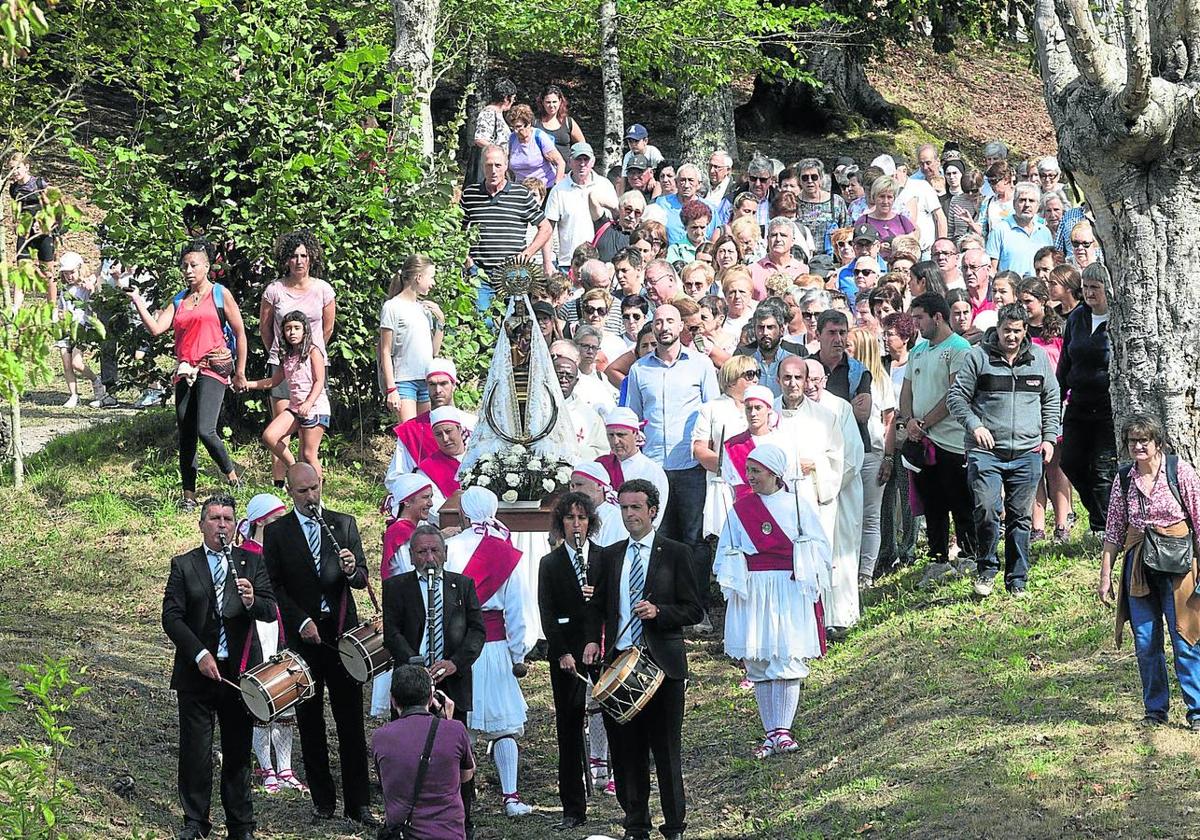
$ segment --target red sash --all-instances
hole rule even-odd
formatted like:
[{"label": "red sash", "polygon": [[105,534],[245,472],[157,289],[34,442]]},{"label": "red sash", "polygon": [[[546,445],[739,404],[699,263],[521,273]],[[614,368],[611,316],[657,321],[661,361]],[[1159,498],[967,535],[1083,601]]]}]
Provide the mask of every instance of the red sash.
[{"label": "red sash", "polygon": [[734,502],[734,510],[758,553],[745,555],[749,572],[773,571],[780,570],[793,571],[793,546],[791,540],[770,512],[758,494],[752,493]]},{"label": "red sash", "polygon": [[619,490],[620,486],[624,483],[624,478],[620,460],[615,454],[609,453],[598,458],[595,460],[604,467],[609,477],[609,482],[615,491]]},{"label": "red sash", "polygon": [[733,488],[735,500],[739,500],[755,494],[746,482],[745,468],[749,454],[753,451],[756,445],[753,435],[747,430],[725,441],[726,454],[742,482]]},{"label": "red sash", "polygon": [[445,497],[448,498],[459,489],[460,485],[457,479],[457,473],[461,466],[460,462],[457,458],[445,454],[437,450],[417,464],[417,468],[431,479]]},{"label": "red sash", "polygon": [[419,463],[431,453],[437,451],[436,443],[432,431],[430,420],[430,412],[426,411],[403,423],[397,425],[392,429],[400,445],[404,446],[408,452],[414,464]]},{"label": "red sash", "polygon": [[485,629],[485,635],[486,642],[503,641],[507,639],[504,615],[503,610],[486,610],[482,612]]},{"label": "red sash", "polygon": [[468,562],[462,573],[474,580],[480,604],[486,604],[508,579],[521,559],[522,553],[505,540],[488,534],[483,536]]},{"label": "red sash", "polygon": [[386,581],[391,575],[391,561],[396,552],[407,543],[415,529],[416,524],[405,519],[397,519],[388,526],[383,539],[383,554],[381,566],[381,579]]}]

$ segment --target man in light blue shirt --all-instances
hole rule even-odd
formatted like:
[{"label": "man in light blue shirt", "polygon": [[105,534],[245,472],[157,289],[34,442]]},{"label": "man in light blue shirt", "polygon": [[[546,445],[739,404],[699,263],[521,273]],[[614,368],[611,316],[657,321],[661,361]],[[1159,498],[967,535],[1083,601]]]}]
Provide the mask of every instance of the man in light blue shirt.
[{"label": "man in light blue shirt", "polygon": [[[706,483],[706,472],[692,453],[692,433],[701,405],[720,396],[714,366],[707,356],[684,347],[680,341],[683,325],[679,311],[674,305],[664,304],[655,309],[653,327],[658,343],[656,350],[634,363],[628,377],[627,406],[646,422],[643,453],[663,467],[671,490],[661,524],[663,536],[690,545],[695,557],[707,557],[709,553],[702,531]],[[697,581],[702,591],[707,588],[707,579]]]},{"label": "man in light blue shirt", "polygon": [[1036,252],[1043,247],[1053,245],[1053,239],[1047,226],[1037,215],[1041,199],[1040,187],[1030,182],[1021,182],[1015,186],[1012,215],[998,224],[989,234],[986,245],[986,252],[991,259],[994,271],[1014,271],[1023,276],[1035,274],[1033,263]]}]

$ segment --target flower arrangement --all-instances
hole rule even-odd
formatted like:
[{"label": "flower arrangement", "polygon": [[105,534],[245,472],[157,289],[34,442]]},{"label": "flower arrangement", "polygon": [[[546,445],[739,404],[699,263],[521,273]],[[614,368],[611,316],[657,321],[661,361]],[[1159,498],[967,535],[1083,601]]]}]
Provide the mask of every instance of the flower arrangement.
[{"label": "flower arrangement", "polygon": [[570,478],[572,468],[570,463],[536,454],[521,444],[516,444],[504,452],[483,454],[461,478],[460,484],[464,488],[478,486],[491,490],[504,503],[523,501],[539,502],[557,489],[566,486]]}]

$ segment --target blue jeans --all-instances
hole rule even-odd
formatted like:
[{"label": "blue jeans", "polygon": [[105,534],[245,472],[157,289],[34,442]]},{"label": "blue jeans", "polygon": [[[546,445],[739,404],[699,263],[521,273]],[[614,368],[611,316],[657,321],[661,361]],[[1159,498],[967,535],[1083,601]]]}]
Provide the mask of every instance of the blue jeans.
[{"label": "blue jeans", "polygon": [[665,471],[670,490],[669,497],[660,528],[663,536],[689,546],[692,552],[692,565],[703,606],[707,607],[712,565],[710,548],[703,536],[703,514],[707,485],[706,471],[701,465],[686,469]]},{"label": "blue jeans", "polygon": [[495,297],[495,290],[486,284],[481,284],[477,291],[476,308],[478,312],[483,313],[487,312],[490,307]]},{"label": "blue jeans", "polygon": [[[1175,670],[1186,705],[1189,722],[1200,718],[1200,645],[1189,645],[1177,632],[1172,576],[1146,569],[1145,578],[1151,592],[1145,597],[1128,596],[1130,623],[1143,691],[1145,714],[1162,721],[1167,721],[1169,696],[1168,675],[1164,650],[1163,625],[1165,616],[1174,654]],[[1131,564],[1127,555],[1122,574],[1124,592],[1128,592]]]},{"label": "blue jeans", "polygon": [[976,448],[967,453],[968,480],[975,501],[974,516],[978,546],[977,568],[980,580],[990,580],[1000,571],[997,553],[1002,504],[1004,513],[1005,533],[1005,584],[1010,591],[1025,588],[1029,565],[1032,508],[1042,473],[1041,451],[1026,452],[1006,459],[995,452]]}]

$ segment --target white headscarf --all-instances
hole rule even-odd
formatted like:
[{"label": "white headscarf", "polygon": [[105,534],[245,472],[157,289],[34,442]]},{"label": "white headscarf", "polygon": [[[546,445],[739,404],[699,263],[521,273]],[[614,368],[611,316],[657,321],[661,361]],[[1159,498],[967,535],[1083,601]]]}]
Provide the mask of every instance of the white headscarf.
[{"label": "white headscarf", "polygon": [[599,463],[594,460],[576,465],[573,469],[573,475],[578,474],[583,476],[599,485],[603,493],[605,501],[617,505],[617,496],[615,490],[612,486],[606,469]]},{"label": "white headscarf", "polygon": [[491,535],[507,541],[510,536],[510,531],[496,516],[498,509],[498,498],[490,489],[472,485],[461,494],[459,503],[461,512],[471,524],[472,530],[483,535]]},{"label": "white headscarf", "polygon": [[747,457],[748,461],[753,460],[779,478],[785,488],[784,477],[787,473],[788,463],[786,454],[779,446],[769,443],[764,443],[755,446]]},{"label": "white headscarf", "polygon": [[255,495],[247,505],[245,518],[238,523],[238,531],[244,539],[249,539],[253,532],[254,527],[259,521],[268,517],[277,512],[286,511],[286,504],[275,495],[263,493]]},{"label": "white headscarf", "polygon": [[423,474],[417,473],[401,473],[386,484],[389,494],[384,504],[393,519],[399,516],[400,506],[425,488],[433,486],[431,480]]}]

